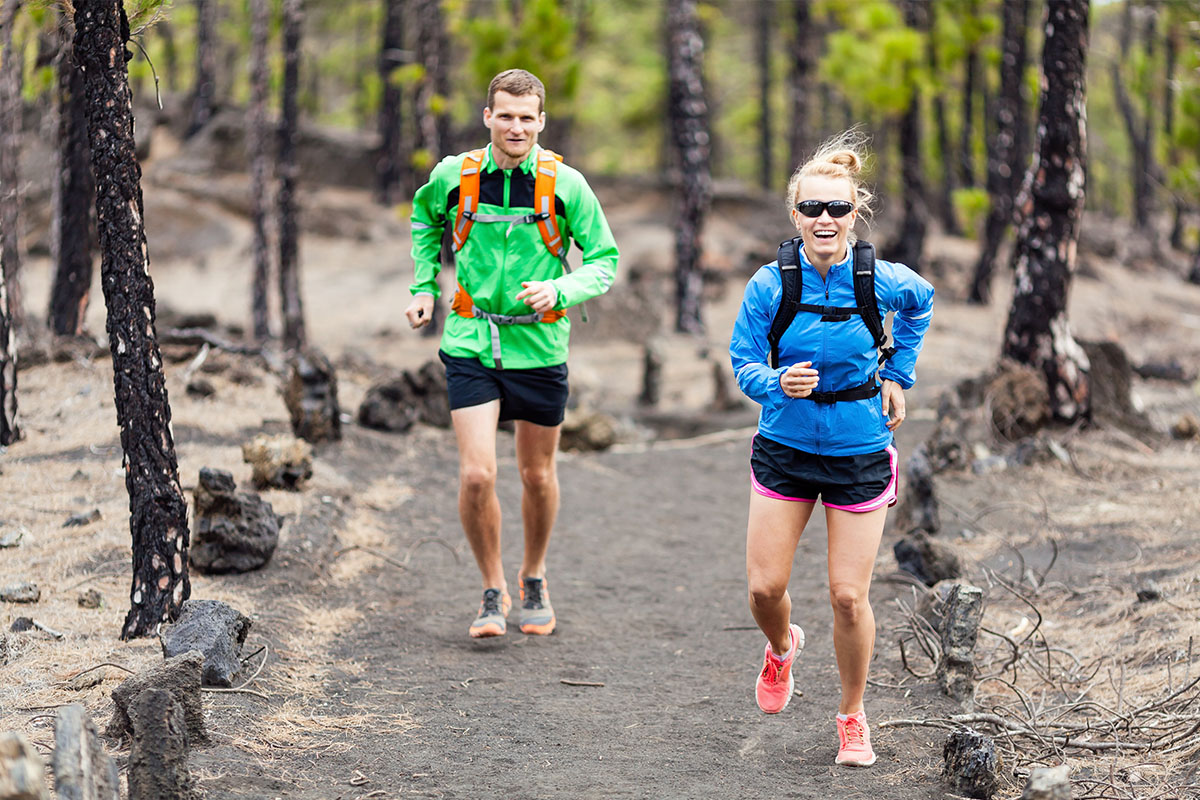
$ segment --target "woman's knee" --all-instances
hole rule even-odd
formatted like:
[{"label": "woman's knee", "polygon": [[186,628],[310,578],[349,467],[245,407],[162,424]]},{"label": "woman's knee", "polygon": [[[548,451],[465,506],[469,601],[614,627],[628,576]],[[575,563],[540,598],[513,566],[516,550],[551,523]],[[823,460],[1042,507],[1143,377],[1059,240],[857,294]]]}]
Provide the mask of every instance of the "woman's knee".
[{"label": "woman's knee", "polygon": [[860,615],[868,608],[868,592],[864,589],[854,585],[844,584],[831,586],[830,593],[830,600],[835,615],[848,622],[856,622]]},{"label": "woman's knee", "polygon": [[770,607],[779,603],[786,593],[787,585],[785,581],[773,580],[766,576],[757,576],[752,573],[749,577],[749,595],[751,604],[756,607]]}]

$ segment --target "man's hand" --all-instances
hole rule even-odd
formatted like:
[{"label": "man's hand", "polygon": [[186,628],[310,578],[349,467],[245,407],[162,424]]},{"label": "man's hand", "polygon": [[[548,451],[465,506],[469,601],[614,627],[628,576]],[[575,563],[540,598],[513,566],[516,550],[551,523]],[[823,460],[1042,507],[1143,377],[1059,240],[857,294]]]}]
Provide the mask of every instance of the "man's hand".
[{"label": "man's hand", "polygon": [[534,311],[540,314],[553,310],[558,300],[558,291],[550,281],[522,281],[523,290],[515,296],[517,300],[521,300]]},{"label": "man's hand", "polygon": [[906,415],[906,407],[903,391],[899,384],[893,381],[884,379],[881,384],[882,412],[884,416],[888,418],[886,425],[889,430],[894,431],[903,423]]},{"label": "man's hand", "polygon": [[427,325],[432,321],[432,313],[434,305],[434,298],[430,295],[419,295],[414,297],[404,312],[412,329],[418,329]]},{"label": "man's hand", "polygon": [[794,398],[804,398],[811,394],[818,384],[819,378],[818,371],[811,368],[811,361],[805,361],[792,365],[781,375],[779,380],[781,387],[787,396]]}]

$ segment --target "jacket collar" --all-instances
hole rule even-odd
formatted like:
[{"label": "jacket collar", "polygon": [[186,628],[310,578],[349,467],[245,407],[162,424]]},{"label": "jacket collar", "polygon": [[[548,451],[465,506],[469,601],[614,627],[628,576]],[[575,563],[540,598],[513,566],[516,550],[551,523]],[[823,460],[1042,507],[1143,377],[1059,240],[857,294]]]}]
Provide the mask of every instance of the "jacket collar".
[{"label": "jacket collar", "polygon": [[[540,144],[535,143],[533,147],[525,160],[519,164],[516,168],[528,174],[533,174],[537,161],[538,152],[542,149]],[[483,171],[488,173],[500,170],[492,155],[492,145],[490,141],[486,147],[486,156]]]},{"label": "jacket collar", "polygon": [[[848,241],[847,246],[847,250],[845,258],[831,266],[829,270],[840,269],[842,266],[850,264],[853,256],[853,247]],[[803,241],[798,248],[802,267],[815,268],[807,258],[805,251]]]}]

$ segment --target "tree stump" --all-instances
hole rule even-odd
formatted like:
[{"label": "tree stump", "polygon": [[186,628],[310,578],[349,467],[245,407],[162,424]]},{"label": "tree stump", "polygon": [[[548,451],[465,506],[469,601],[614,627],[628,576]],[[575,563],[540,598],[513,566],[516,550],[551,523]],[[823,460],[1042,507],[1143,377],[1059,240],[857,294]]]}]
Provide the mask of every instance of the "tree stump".
[{"label": "tree stump", "polygon": [[1034,769],[1029,778],[1021,796],[1021,800],[1071,800],[1072,795],[1069,779],[1069,767],[1064,764],[1054,767],[1042,767]]},{"label": "tree stump", "polygon": [[252,465],[252,481],[257,489],[279,488],[298,492],[313,473],[312,463],[313,459],[312,448],[306,441],[288,436],[269,436],[260,433],[250,442],[242,446],[243,460]]},{"label": "tree stump", "polygon": [[960,557],[951,545],[931,539],[924,531],[916,530],[908,537],[899,539],[892,548],[899,568],[916,577],[928,586],[932,586],[940,581],[957,579],[962,575],[963,569]]},{"label": "tree stump", "polygon": [[450,427],[451,421],[444,370],[439,364],[429,360],[415,373],[405,370],[398,376],[371,386],[366,393],[357,413],[358,424],[374,429],[392,432],[407,432],[417,421],[444,429]]},{"label": "tree stump", "polygon": [[274,513],[272,506],[255,494],[236,492],[233,476],[227,471],[202,468],[194,494],[195,506],[194,520],[196,529],[190,553],[191,566],[209,573],[244,573],[266,566],[277,546],[282,518]]},{"label": "tree stump", "polygon": [[251,626],[251,619],[221,601],[192,599],[184,603],[179,621],[166,628],[161,638],[164,657],[168,659],[195,650],[205,654],[200,683],[205,686],[232,686],[233,680],[241,671],[240,651]]},{"label": "tree stump", "polygon": [[52,759],[56,793],[59,800],[119,800],[119,777],[115,762],[103,748],[93,722],[82,705],[73,704],[58,709],[55,725],[55,747]]},{"label": "tree stump", "polygon": [[655,342],[648,342],[644,348],[642,389],[637,402],[642,406],[651,407],[657,406],[661,398],[663,358],[661,347]]},{"label": "tree stump", "polygon": [[970,730],[956,730],[948,736],[943,749],[943,777],[952,792],[968,797],[986,799],[992,797],[998,787],[999,760],[992,737]]},{"label": "tree stump", "polygon": [[983,612],[983,589],[963,583],[951,587],[942,609],[941,640],[942,652],[937,669],[937,680],[943,692],[962,703],[969,701],[972,695],[974,666],[973,653]]},{"label": "tree stump", "polygon": [[118,737],[134,732],[129,709],[134,700],[143,692],[149,689],[161,689],[169,692],[173,700],[181,707],[189,741],[194,744],[207,742],[200,689],[204,655],[198,651],[191,652],[166,660],[163,664],[138,674],[121,683],[112,693],[115,709],[106,733],[108,737]]},{"label": "tree stump", "polygon": [[199,797],[187,766],[188,746],[189,742],[185,711],[168,690],[147,688],[136,696],[128,710],[133,736],[128,766],[129,800],[194,800]]},{"label": "tree stump", "polygon": [[43,778],[44,770],[41,758],[28,739],[19,733],[10,732],[0,735],[0,797],[4,800],[50,800]]},{"label": "tree stump", "polygon": [[295,435],[311,443],[340,440],[341,436],[340,411],[337,398],[337,383],[334,368],[327,358],[315,348],[305,348],[291,357],[289,376],[284,392],[285,403],[289,412],[292,430]]}]

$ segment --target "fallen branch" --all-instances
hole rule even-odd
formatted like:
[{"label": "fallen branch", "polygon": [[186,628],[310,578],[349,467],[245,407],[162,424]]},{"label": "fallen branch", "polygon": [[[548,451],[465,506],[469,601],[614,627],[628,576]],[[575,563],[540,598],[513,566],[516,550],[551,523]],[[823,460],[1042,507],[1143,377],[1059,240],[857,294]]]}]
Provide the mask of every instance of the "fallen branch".
[{"label": "fallen branch", "polygon": [[592,687],[604,687],[606,683],[600,682],[594,682],[568,679],[560,679],[560,683],[571,686]]}]

